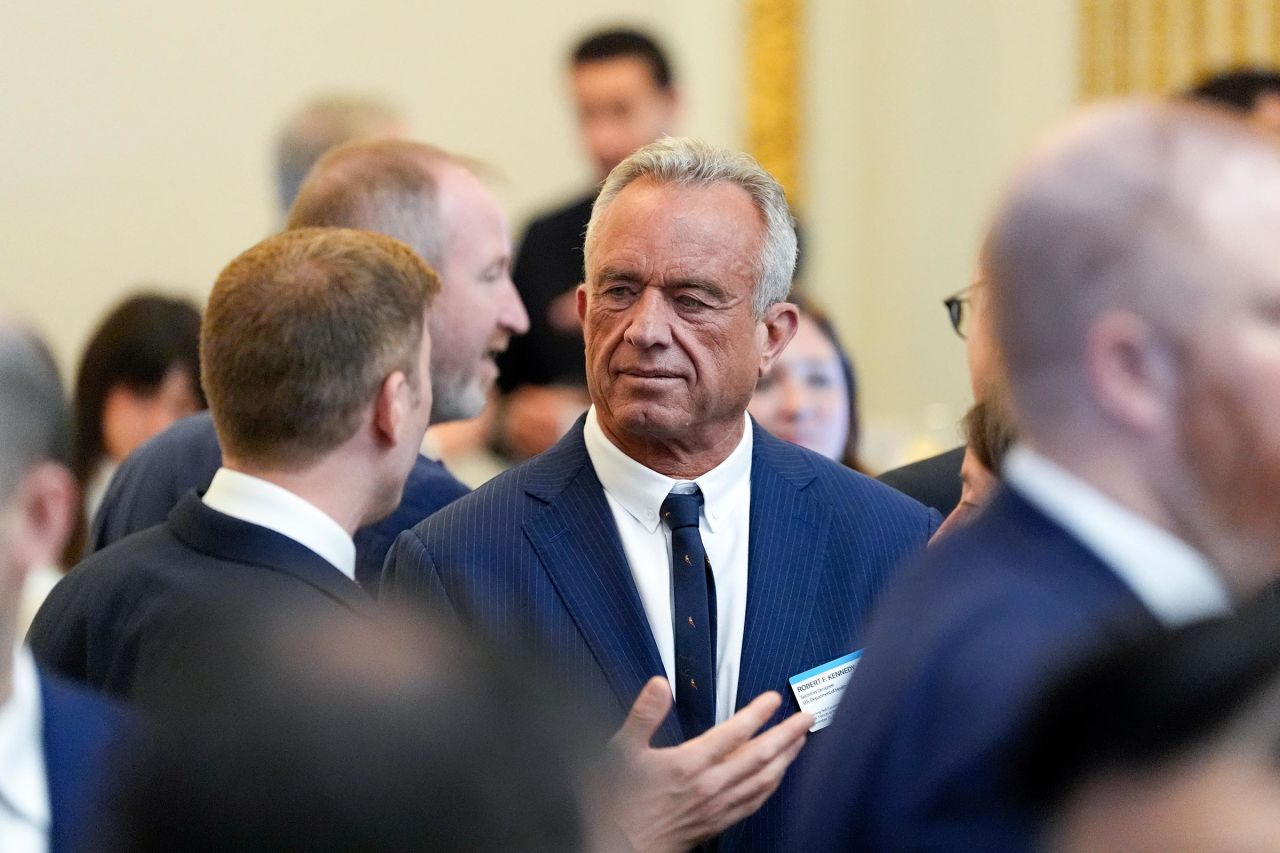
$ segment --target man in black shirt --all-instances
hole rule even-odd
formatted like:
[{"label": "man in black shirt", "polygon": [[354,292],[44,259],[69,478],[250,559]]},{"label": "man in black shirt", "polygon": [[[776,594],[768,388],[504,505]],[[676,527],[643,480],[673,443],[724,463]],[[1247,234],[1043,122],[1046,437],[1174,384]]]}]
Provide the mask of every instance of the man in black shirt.
[{"label": "man in black shirt", "polygon": [[[574,291],[583,278],[583,236],[598,188],[594,185],[589,192],[564,206],[538,216],[528,225],[513,266],[513,278],[530,315],[530,332],[514,340],[500,363],[500,386],[505,396],[499,431],[504,450],[516,457],[532,456],[551,446],[587,406],[582,334],[576,311]],[[669,61],[662,49],[648,34],[628,29],[611,29],[586,36],[571,53],[570,80],[583,141],[600,181],[633,151],[671,132],[679,104]]]}]

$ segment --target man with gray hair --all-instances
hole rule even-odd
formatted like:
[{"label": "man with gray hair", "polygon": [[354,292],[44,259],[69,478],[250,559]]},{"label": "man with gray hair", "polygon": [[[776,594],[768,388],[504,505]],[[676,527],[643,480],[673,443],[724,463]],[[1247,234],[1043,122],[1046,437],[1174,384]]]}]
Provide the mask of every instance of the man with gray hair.
[{"label": "man with gray hair", "polygon": [[290,117],[280,133],[276,146],[276,171],[278,197],[281,209],[287,213],[312,167],[325,153],[343,144],[361,140],[405,137],[406,122],[399,110],[388,102],[366,95],[330,93],[316,96]]},{"label": "man with gray hair", "polygon": [[899,493],[759,429],[745,413],[752,391],[796,331],[796,308],[785,302],[797,254],[793,222],[780,186],[749,157],[688,139],[663,139],[637,151],[612,170],[594,206],[585,246],[587,282],[577,291],[592,408],[557,445],[451,505],[397,539],[383,576],[386,591],[441,609],[499,643],[537,649],[570,686],[596,701],[621,727],[611,744],[626,780],[616,823],[639,850],[681,850],[718,836],[721,851],[778,849],[786,789],[783,777],[804,744],[806,730],[824,723],[825,702],[794,699],[787,680],[826,679],[825,701],[832,702],[853,661],[862,622],[895,564],[924,545],[940,518]]},{"label": "man with gray hair", "polygon": [[1019,733],[1041,689],[1074,660],[1146,629],[1178,625],[1223,612],[1273,581],[1280,563],[1280,277],[1275,235],[1280,228],[1280,149],[1242,122],[1206,107],[1131,101],[1090,110],[1053,134],[1022,169],[998,209],[988,242],[990,299],[1020,441],[1005,460],[1005,484],[974,523],[947,536],[901,576],[878,610],[867,639],[867,654],[815,763],[796,850],[1019,850],[1032,848],[1034,828],[1007,774]]},{"label": "man with gray hair", "polygon": [[38,338],[0,317],[0,849],[10,853],[58,852],[85,849],[101,788],[109,769],[110,749],[124,720],[123,712],[99,698],[79,690],[37,667],[29,650],[18,646],[18,612],[25,578],[33,567],[54,563],[70,534],[79,494],[69,467],[71,437],[66,403],[54,363]]}]

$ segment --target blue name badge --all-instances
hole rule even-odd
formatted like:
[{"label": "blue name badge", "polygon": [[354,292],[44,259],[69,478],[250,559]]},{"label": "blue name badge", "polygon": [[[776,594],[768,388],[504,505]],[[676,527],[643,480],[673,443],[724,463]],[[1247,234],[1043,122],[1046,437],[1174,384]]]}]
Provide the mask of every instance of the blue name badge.
[{"label": "blue name badge", "polygon": [[859,650],[791,677],[789,682],[802,711],[814,716],[814,724],[808,731],[815,732],[829,725],[833,718],[838,704],[854,671],[857,667],[864,651]]}]

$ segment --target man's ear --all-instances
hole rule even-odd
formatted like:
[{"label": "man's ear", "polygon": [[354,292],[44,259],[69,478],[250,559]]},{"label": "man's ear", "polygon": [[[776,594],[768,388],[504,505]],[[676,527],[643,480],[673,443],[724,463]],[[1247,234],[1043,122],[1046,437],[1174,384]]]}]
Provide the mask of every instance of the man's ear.
[{"label": "man's ear", "polygon": [[758,375],[762,377],[769,371],[773,364],[792,339],[798,327],[798,308],[792,303],[780,302],[767,308],[762,318],[761,323],[765,338],[761,356]]},{"label": "man's ear", "polygon": [[1110,311],[1097,318],[1086,333],[1084,360],[1088,379],[1099,405],[1108,416],[1135,433],[1156,435],[1176,412],[1180,366],[1176,345],[1168,333],[1163,333],[1146,319],[1126,311]]},{"label": "man's ear", "polygon": [[587,306],[587,295],[585,283],[579,283],[576,289],[576,302],[578,318],[580,322],[585,323],[585,318]]},{"label": "man's ear", "polygon": [[382,446],[394,446],[399,440],[403,425],[409,414],[412,407],[414,392],[403,372],[397,370],[388,375],[380,386],[373,405],[372,426],[376,440]]},{"label": "man's ear", "polygon": [[78,503],[81,499],[79,488],[69,470],[60,464],[48,462],[34,466],[23,478],[11,502],[12,516],[9,549],[13,561],[24,568],[57,565],[76,519]]}]

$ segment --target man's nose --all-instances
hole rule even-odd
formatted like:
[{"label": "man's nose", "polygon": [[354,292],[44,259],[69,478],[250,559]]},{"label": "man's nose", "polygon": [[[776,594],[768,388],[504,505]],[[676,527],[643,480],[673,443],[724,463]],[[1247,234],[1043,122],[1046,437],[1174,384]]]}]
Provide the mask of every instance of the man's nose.
[{"label": "man's nose", "polygon": [[499,314],[499,325],[511,335],[522,335],[528,332],[530,327],[529,316],[519,293],[511,278],[507,275],[501,289],[501,310]]},{"label": "man's nose", "polygon": [[787,375],[782,377],[779,383],[782,401],[781,411],[785,419],[789,421],[799,420],[807,414],[809,399],[802,382],[791,376]]},{"label": "man's nose", "polygon": [[624,339],[633,346],[644,349],[669,344],[671,339],[668,312],[663,294],[657,288],[645,288],[630,309]]}]

